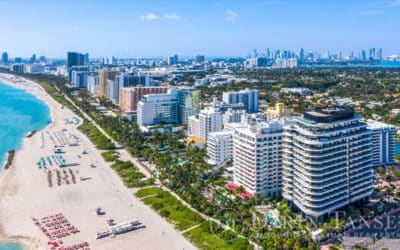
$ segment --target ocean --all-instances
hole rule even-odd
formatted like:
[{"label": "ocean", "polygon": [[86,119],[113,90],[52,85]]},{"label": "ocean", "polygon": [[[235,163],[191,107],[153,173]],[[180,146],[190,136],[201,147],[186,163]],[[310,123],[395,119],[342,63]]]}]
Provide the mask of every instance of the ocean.
[{"label": "ocean", "polygon": [[0,243],[0,250],[22,250],[24,249],[20,244],[16,243]]},{"label": "ocean", "polygon": [[6,157],[7,152],[12,149],[19,150],[22,146],[22,140],[30,131],[43,129],[51,120],[49,107],[45,103],[34,96],[23,90],[4,84],[0,82],[0,170],[2,170]]}]

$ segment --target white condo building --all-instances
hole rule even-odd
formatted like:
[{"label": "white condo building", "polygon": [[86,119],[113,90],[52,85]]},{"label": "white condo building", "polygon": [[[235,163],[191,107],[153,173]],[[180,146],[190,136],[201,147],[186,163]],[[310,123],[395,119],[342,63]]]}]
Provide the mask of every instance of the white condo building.
[{"label": "white condo building", "polygon": [[238,127],[234,130],[233,139],[233,182],[242,186],[249,192],[253,194],[258,193],[264,196],[280,195],[281,189],[282,146],[283,128],[285,124],[285,120],[278,120],[265,123],[247,124],[246,126]]},{"label": "white condo building", "polygon": [[230,160],[232,160],[233,142],[233,135],[234,131],[222,131],[220,132],[215,132],[209,133],[207,141],[207,153],[208,161],[211,165],[215,165],[216,167],[220,167]]},{"label": "white condo building", "polygon": [[231,123],[239,123],[246,118],[246,114],[247,114],[245,110],[233,110],[232,108],[228,108],[228,110],[227,111],[223,113],[223,126],[225,127],[226,124]]},{"label": "white condo building", "polygon": [[214,132],[222,131],[223,126],[222,121],[222,113],[219,108],[215,107],[215,99],[212,107],[208,107],[204,109],[199,112],[198,116],[190,116],[188,120],[188,132],[190,135],[194,135],[202,139],[207,140],[208,134]]},{"label": "white condo building", "polygon": [[137,109],[137,122],[139,126],[149,126],[158,124],[163,123],[169,124],[174,123],[178,123],[179,119],[178,114],[177,93],[177,89],[170,89],[167,94],[153,94],[145,95],[142,99],[138,104]]},{"label": "white condo building", "polygon": [[373,191],[372,180],[373,171],[371,161],[371,135],[366,123],[360,122],[360,116],[354,114],[354,110],[350,108],[337,108],[324,108],[304,113],[303,117],[294,117],[294,125],[286,126],[283,141],[282,195],[305,215],[317,220],[330,212],[371,195]]},{"label": "white condo building", "polygon": [[368,128],[371,132],[372,146],[372,164],[374,167],[378,166],[382,166],[395,163],[395,138],[396,128],[395,126],[386,124],[379,121],[367,120]]}]

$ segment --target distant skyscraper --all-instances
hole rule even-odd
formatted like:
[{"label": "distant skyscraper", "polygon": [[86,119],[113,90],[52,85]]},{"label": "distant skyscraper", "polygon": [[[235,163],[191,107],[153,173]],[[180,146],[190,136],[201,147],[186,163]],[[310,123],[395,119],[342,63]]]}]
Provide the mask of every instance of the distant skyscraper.
[{"label": "distant skyscraper", "polygon": [[271,59],[271,53],[269,48],[267,48],[266,55],[267,58],[270,59]]},{"label": "distant skyscraper", "polygon": [[376,55],[376,49],[374,48],[370,48],[369,51],[369,57],[370,61],[371,59],[375,59]]},{"label": "distant skyscraper", "polygon": [[20,57],[16,57],[14,60],[15,63],[21,63],[22,62],[22,58]]},{"label": "distant skyscraper", "polygon": [[305,58],[305,52],[303,48],[302,49],[301,47],[299,56],[300,60],[304,60]]},{"label": "distant skyscraper", "polygon": [[2,55],[2,61],[4,64],[8,63],[8,53],[7,52],[3,52]]},{"label": "distant skyscraper", "polygon": [[40,56],[39,59],[40,62],[46,62],[46,57],[44,56]]},{"label": "distant skyscraper", "polygon": [[175,55],[168,56],[167,61],[168,61],[168,65],[174,65],[178,64],[178,55],[174,54]]},{"label": "distant skyscraper", "polygon": [[195,57],[195,61],[196,63],[200,63],[204,62],[205,58],[204,59],[204,55],[198,55]]},{"label": "distant skyscraper", "polygon": [[379,60],[382,60],[383,58],[383,51],[381,47],[378,52],[378,55],[377,56]]},{"label": "distant skyscraper", "polygon": [[84,64],[88,64],[89,62],[89,55],[90,54],[86,53],[84,55]]},{"label": "distant skyscraper", "polygon": [[366,61],[367,59],[366,51],[364,50],[362,50],[361,53],[361,59],[362,61]]},{"label": "distant skyscraper", "polygon": [[29,62],[31,63],[35,63],[36,61],[36,54],[33,54],[31,57]]},{"label": "distant skyscraper", "polygon": [[84,58],[85,56],[83,54],[75,52],[68,52],[67,55],[67,67],[69,68],[73,66],[80,66],[84,65]]}]

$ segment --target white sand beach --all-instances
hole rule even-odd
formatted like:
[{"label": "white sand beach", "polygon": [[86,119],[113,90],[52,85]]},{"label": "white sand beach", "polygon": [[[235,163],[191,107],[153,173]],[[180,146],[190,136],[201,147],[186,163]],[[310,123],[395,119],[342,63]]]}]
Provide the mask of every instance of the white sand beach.
[{"label": "white sand beach", "polygon": [[[50,249],[49,238],[34,223],[32,217],[39,219],[46,216],[62,213],[69,222],[81,231],[61,239],[64,247],[83,242],[88,242],[90,249],[134,249],[151,250],[156,249],[187,250],[196,248],[168,223],[151,209],[133,195],[133,191],[126,188],[118,176],[102,158],[99,151],[94,146],[77,128],[78,124],[74,122],[67,124],[66,119],[78,118],[71,111],[56,102],[38,85],[29,81],[17,83],[0,78],[0,81],[26,90],[46,102],[51,109],[52,121],[46,128],[36,133],[31,137],[24,139],[23,148],[17,151],[12,166],[0,175],[0,211],[1,239],[5,240],[10,239],[22,242],[32,249]],[[146,227],[137,230],[118,235],[114,238],[95,239],[96,233],[109,230],[106,221],[110,217],[117,223],[136,218]],[[67,163],[78,163],[79,165],[63,168],[55,165],[54,154],[54,144],[65,146],[60,147],[64,153],[60,154]],[[47,169],[40,168],[36,165],[42,156],[45,160]],[[98,216],[95,212],[98,206],[107,214]],[[52,172],[51,179],[52,187],[49,187],[48,170]],[[57,173],[57,169],[62,178],[59,186],[57,182]],[[48,162],[47,157],[51,159],[53,166]],[[72,180],[72,175],[75,176],[76,184]],[[69,146],[75,142],[78,146]],[[83,154],[84,149],[88,154]],[[62,173],[65,168],[67,173]],[[97,167],[91,167],[92,163]],[[81,177],[88,180],[80,180]]]}]

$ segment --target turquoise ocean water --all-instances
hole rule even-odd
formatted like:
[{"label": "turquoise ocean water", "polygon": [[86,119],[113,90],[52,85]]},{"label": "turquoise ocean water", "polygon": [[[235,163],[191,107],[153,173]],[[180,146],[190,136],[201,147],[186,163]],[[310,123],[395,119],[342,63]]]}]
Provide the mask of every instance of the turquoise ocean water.
[{"label": "turquoise ocean water", "polygon": [[[28,93],[23,90],[11,87],[0,82],[0,171],[2,168],[7,152],[12,149],[19,149],[22,145],[22,140],[28,132],[35,130],[39,130],[45,127],[51,120],[49,107],[45,103],[34,96]],[[0,243],[0,250],[22,250],[23,248],[19,243]]]},{"label": "turquoise ocean water", "polygon": [[16,243],[0,243],[0,250],[23,250],[23,248],[20,244]]},{"label": "turquoise ocean water", "polygon": [[4,163],[7,152],[12,149],[20,149],[22,145],[22,140],[30,131],[43,129],[51,120],[49,107],[41,100],[23,90],[6,85],[0,82],[0,168],[2,168]]}]

